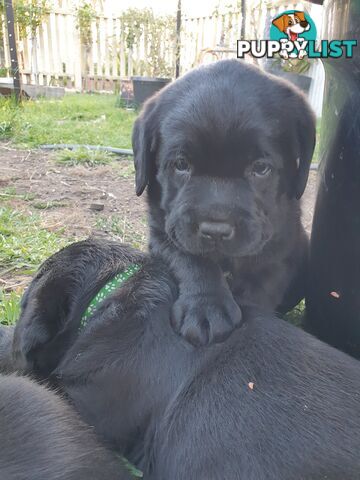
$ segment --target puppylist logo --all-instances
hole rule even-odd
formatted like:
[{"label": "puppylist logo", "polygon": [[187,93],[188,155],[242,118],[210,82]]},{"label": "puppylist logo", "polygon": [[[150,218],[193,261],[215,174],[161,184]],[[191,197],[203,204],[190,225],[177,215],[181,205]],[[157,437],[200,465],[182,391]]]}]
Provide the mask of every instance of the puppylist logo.
[{"label": "puppylist logo", "polygon": [[309,58],[338,58],[340,57],[353,58],[353,50],[357,45],[357,40],[322,40],[317,45],[316,40],[317,36],[317,32],[315,24],[311,17],[305,12],[296,10],[290,10],[277,15],[273,20],[270,29],[270,40],[238,40],[237,45],[237,58],[243,58],[248,53],[257,58],[267,57],[268,58],[273,58],[275,54],[279,54],[283,59],[294,58],[302,59],[306,56]]}]

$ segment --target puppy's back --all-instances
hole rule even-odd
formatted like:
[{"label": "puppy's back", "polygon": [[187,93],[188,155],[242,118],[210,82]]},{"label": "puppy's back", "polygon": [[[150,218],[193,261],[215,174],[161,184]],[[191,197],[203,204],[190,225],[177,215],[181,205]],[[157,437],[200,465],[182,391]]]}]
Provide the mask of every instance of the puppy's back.
[{"label": "puppy's back", "polygon": [[251,308],[244,309],[245,323],[221,348],[214,350],[214,355],[180,391],[170,404],[156,433],[154,458],[158,460],[150,480],[183,480],[189,478],[200,480],[360,480],[360,363],[270,314],[263,314]]},{"label": "puppy's back", "polygon": [[59,396],[26,378],[11,376],[0,376],[0,480],[111,480],[118,479],[123,480],[131,478],[122,469],[121,461],[99,444],[93,432],[80,421],[76,414]]}]

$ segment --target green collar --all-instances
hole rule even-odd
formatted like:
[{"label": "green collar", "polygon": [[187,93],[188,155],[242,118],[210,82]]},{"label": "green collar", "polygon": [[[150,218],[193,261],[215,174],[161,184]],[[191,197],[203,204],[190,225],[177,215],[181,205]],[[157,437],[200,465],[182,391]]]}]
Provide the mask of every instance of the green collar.
[{"label": "green collar", "polygon": [[104,285],[91,301],[81,319],[80,324],[80,330],[85,327],[89,319],[95,312],[101,303],[112,294],[115,290],[121,286],[130,278],[136,273],[138,272],[141,267],[141,265],[135,263],[130,265],[127,269],[117,274]]}]

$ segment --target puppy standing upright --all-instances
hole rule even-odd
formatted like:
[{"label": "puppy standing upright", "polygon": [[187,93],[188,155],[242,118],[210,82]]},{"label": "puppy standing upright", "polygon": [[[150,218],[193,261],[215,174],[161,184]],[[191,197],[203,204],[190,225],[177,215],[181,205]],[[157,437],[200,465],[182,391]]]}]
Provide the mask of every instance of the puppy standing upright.
[{"label": "puppy standing upright", "polygon": [[150,236],[150,250],[163,258],[172,269],[179,283],[179,296],[174,306],[172,320],[174,329],[194,344],[203,344],[224,340],[241,321],[241,312],[229,288],[240,304],[255,304],[275,309],[283,303],[294,304],[303,296],[299,273],[306,257],[307,239],[301,224],[299,202],[306,184],[315,141],[315,125],[313,116],[302,94],[283,81],[266,75],[258,69],[234,60],[227,60],[194,70],[167,87],[147,102],[135,124],[133,135],[136,175],[136,191],[139,196],[148,185]]}]

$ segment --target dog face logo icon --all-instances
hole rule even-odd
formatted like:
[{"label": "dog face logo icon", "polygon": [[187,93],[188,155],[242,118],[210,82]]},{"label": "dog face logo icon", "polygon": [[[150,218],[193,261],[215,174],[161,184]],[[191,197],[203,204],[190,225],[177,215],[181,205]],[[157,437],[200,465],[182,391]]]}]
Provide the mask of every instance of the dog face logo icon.
[{"label": "dog face logo icon", "polygon": [[279,30],[287,35],[289,40],[294,41],[298,40],[299,35],[306,31],[310,30],[310,23],[306,20],[304,12],[294,11],[294,14],[284,14],[277,18],[272,22]]},{"label": "dog face logo icon", "polygon": [[270,31],[270,38],[276,40],[286,40],[293,43],[295,47],[289,56],[289,51],[283,48],[280,52],[281,56],[286,59],[289,57],[302,59],[307,53],[306,48],[301,48],[302,43],[307,40],[316,40],[316,28],[314,23],[310,17],[304,12],[295,10],[285,12],[278,16],[272,21],[272,25]]}]

